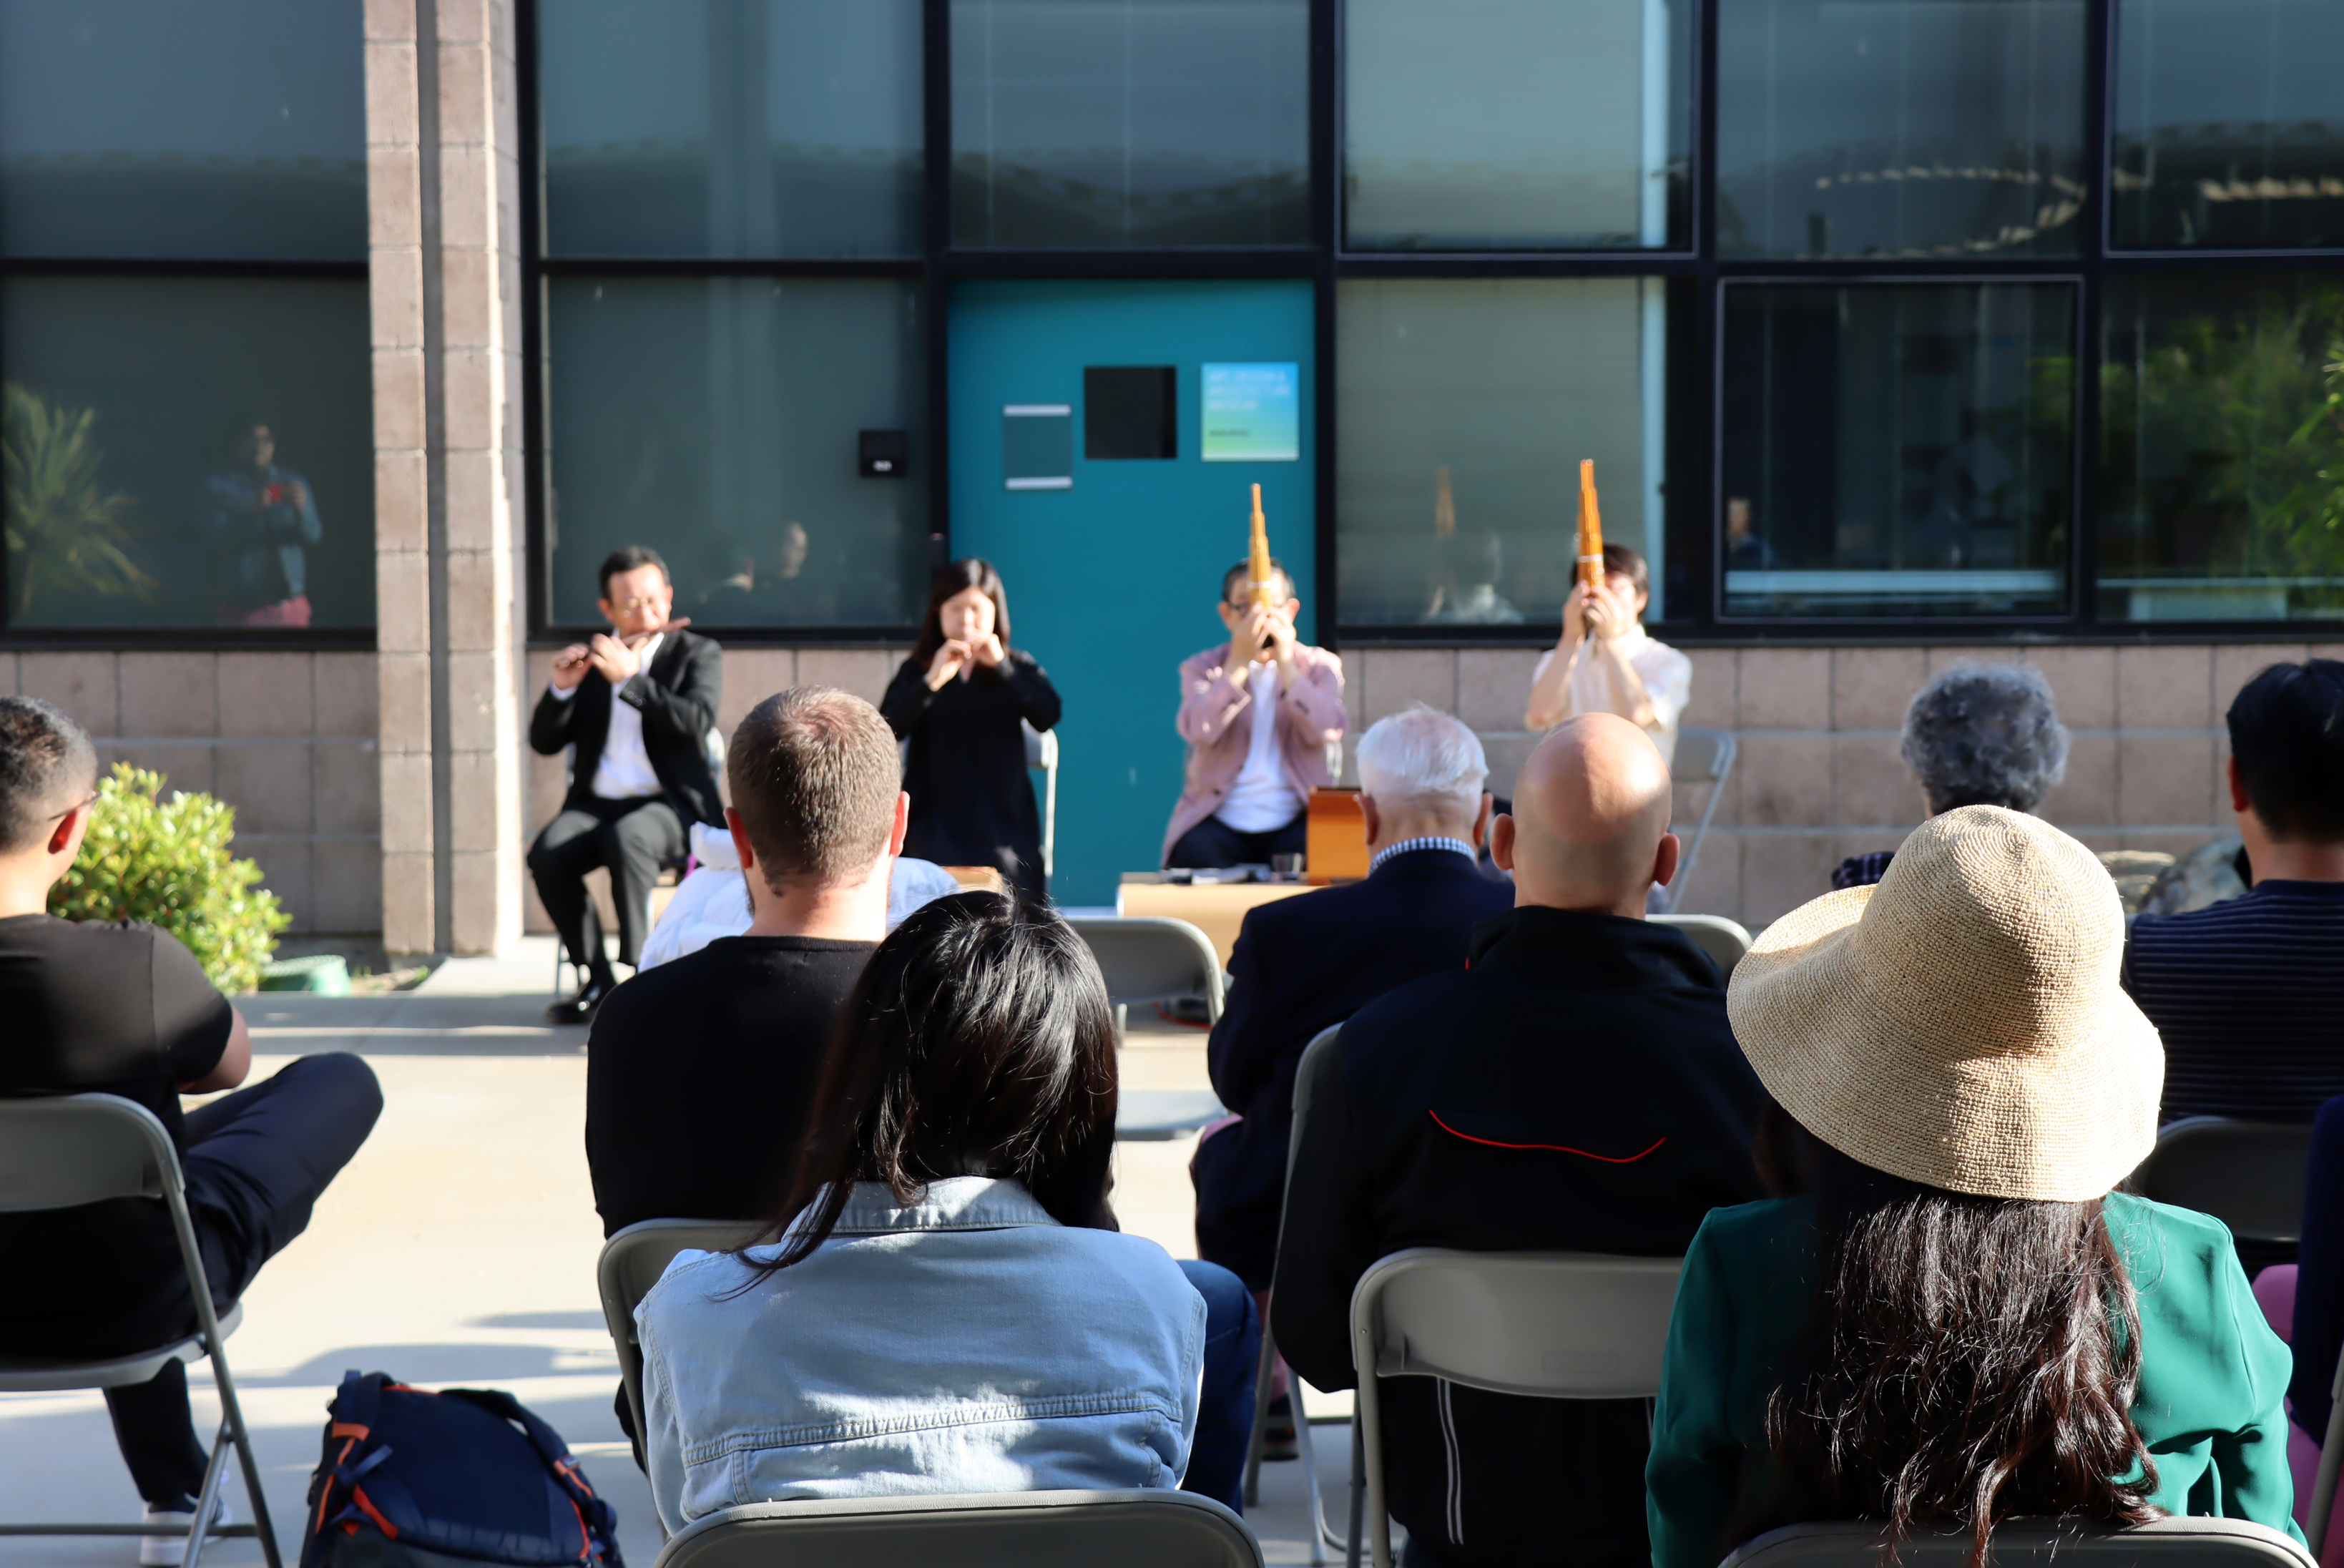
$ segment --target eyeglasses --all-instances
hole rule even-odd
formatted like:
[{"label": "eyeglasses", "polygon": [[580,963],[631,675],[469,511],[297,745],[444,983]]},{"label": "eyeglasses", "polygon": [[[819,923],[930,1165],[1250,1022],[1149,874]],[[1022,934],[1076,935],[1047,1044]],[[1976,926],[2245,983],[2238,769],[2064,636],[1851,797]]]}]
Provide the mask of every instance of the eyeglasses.
[{"label": "eyeglasses", "polygon": [[658,608],[661,602],[658,598],[632,598],[610,602],[613,609],[624,613],[632,613],[642,611]]},{"label": "eyeglasses", "polygon": [[94,792],[90,796],[75,805],[55,814],[51,814],[45,821],[55,822],[94,804],[100,796]]}]

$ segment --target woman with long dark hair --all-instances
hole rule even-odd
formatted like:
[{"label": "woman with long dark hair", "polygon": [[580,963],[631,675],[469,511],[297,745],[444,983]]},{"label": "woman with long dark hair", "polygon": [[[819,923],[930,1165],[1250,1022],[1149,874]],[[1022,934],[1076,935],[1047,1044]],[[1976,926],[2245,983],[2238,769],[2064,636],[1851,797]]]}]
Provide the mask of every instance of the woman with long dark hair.
[{"label": "woman with long dark hair", "polygon": [[743,1502],[827,1495],[1178,1486],[1235,1503],[1250,1414],[1258,1320],[1238,1277],[1207,1263],[1177,1263],[1155,1242],[1118,1234],[1108,1199],[1117,1097],[1116,1036],[1104,982],[1086,944],[1047,909],[988,894],[962,894],[918,908],[877,948],[854,992],[816,1091],[800,1168],[770,1244],[679,1257],[637,1310],[644,1363],[645,1452],[655,1502],[671,1532],[708,1512]]},{"label": "woman with long dark hair", "polygon": [[1878,885],[1834,892],[1774,923],[1733,972],[1728,1007],[1738,1040],[1776,1103],[1758,1146],[1769,1186],[1798,1195],[1713,1212],[1690,1249],[1675,1304],[1646,1481],[1655,1568],[1712,1568],[1731,1548],[1773,1527],[1809,1520],[1874,1520],[1894,1533],[1965,1533],[1979,1568],[1993,1528],[2014,1516],[2061,1516],[2120,1526],[2177,1512],[2248,1519],[2294,1534],[2283,1404],[2291,1358],[2258,1312],[2226,1229],[2212,1219],[2112,1190],[2153,1146],[2164,1057],[2155,1031],[2118,986],[2125,929],[2117,893],[2088,849],[2036,818],[1983,804],[1936,815],[1904,841]]},{"label": "woman with long dark hair", "polygon": [[879,707],[899,738],[909,742],[904,782],[912,802],[904,854],[947,865],[995,865],[1030,900],[1043,897],[1042,828],[1028,773],[1022,721],[1046,733],[1061,717],[1060,697],[1034,656],[1010,645],[1010,621],[1002,578],[990,562],[971,557],[950,563],[933,582],[921,636],[892,682]]}]

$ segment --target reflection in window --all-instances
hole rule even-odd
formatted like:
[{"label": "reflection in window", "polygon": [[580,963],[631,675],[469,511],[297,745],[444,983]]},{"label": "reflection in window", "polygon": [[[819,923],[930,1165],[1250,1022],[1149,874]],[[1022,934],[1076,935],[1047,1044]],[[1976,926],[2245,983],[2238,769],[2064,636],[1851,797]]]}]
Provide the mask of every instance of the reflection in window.
[{"label": "reflection in window", "polygon": [[1308,240],[1308,3],[1297,0],[955,0],[952,5],[953,238],[965,246],[1137,246],[1305,244]]},{"label": "reflection in window", "polygon": [[1731,286],[1724,311],[1723,611],[1729,615],[1887,615],[2056,613],[2066,609],[2073,470],[2075,291],[2066,285],[1935,284],[1901,286]]},{"label": "reflection in window", "polygon": [[2086,189],[2082,143],[2085,5],[2076,0],[1740,0],[1719,11],[1717,244],[1723,255],[1895,257],[2067,254],[2078,249],[2076,224]]},{"label": "reflection in window", "polygon": [[1339,287],[1337,510],[1341,566],[1340,620],[1348,625],[1555,623],[1573,577],[1578,459],[1596,459],[1606,541],[1634,546],[1653,561],[1652,622],[1666,614],[1662,567],[1666,298],[1662,281],[1632,278],[1343,280]]},{"label": "reflection in window", "polygon": [[5,440],[11,486],[6,520],[6,622],[14,627],[365,627],[374,622],[373,457],[367,286],[364,282],[19,278],[0,286],[0,359],[5,359]]},{"label": "reflection in window", "polygon": [[1688,238],[1684,188],[1689,135],[1691,0],[1472,0],[1430,6],[1419,0],[1353,0],[1345,9],[1346,241],[1352,249],[1537,249],[1683,247]]},{"label": "reflection in window", "polygon": [[14,256],[364,258],[368,236],[360,0],[206,0],[202,5],[157,5],[148,0],[52,2],[0,5],[0,248]]},{"label": "reflection in window", "polygon": [[2338,63],[2344,60],[2344,6],[2334,0],[2124,0],[2119,4],[2114,96],[2114,243],[2119,247],[2240,248],[2344,246],[2344,88],[2338,84]]},{"label": "reflection in window", "polygon": [[548,254],[561,256],[844,257],[916,255],[921,248],[921,33],[919,0],[546,0],[540,12]]},{"label": "reflection in window", "polygon": [[2110,620],[2264,619],[2334,615],[2344,611],[2344,286],[2332,274],[2183,275],[2112,280],[2105,298],[2100,615]]},{"label": "reflection in window", "polygon": [[[917,285],[893,279],[760,278],[641,279],[561,278],[549,282],[550,620],[562,627],[596,624],[594,566],[612,548],[633,542],[659,548],[675,573],[676,610],[703,627],[899,626],[916,621],[923,602],[927,541],[922,424],[924,344]],[[871,429],[910,432],[909,477],[860,478],[859,433]]]}]

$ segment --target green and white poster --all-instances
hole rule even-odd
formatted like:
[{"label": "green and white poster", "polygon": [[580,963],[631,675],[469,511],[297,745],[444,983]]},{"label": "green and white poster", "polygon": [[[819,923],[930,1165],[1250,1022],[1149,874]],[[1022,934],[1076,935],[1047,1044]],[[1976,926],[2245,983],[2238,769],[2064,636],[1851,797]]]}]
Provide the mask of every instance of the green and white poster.
[{"label": "green and white poster", "polygon": [[1202,460],[1208,461],[1293,461],[1299,458],[1299,383],[1298,362],[1263,362],[1259,363],[1207,363],[1202,366]]}]

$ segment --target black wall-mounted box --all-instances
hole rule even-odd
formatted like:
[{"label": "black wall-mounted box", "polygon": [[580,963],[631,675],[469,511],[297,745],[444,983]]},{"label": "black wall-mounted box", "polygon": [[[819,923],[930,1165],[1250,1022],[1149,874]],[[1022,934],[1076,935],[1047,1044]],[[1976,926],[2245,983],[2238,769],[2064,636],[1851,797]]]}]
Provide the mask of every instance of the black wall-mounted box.
[{"label": "black wall-mounted box", "polygon": [[888,479],[902,478],[907,466],[908,440],[906,432],[900,430],[862,430],[858,439],[858,470],[861,477]]}]

